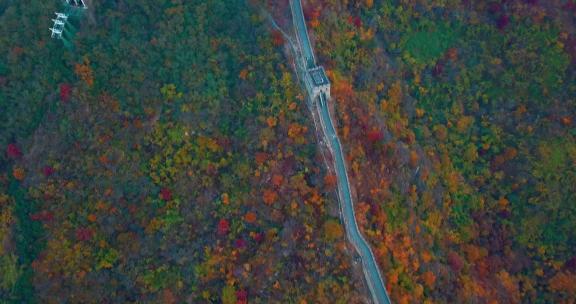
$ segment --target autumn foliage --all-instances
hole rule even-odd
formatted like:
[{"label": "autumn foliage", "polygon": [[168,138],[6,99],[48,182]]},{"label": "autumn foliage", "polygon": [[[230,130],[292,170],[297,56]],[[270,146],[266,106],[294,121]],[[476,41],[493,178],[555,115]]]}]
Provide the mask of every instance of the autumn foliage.
[{"label": "autumn foliage", "polygon": [[6,149],[6,153],[9,158],[16,159],[22,157],[22,153],[20,149],[16,144],[12,143],[10,145],[9,143]]},{"label": "autumn foliage", "polygon": [[76,239],[79,241],[86,241],[90,240],[94,236],[94,232],[93,230],[89,228],[82,227],[77,229],[76,228],[75,236],[76,234]]},{"label": "autumn foliage", "polygon": [[60,100],[64,103],[67,103],[69,100],[71,95],[72,89],[71,85],[66,83],[62,83],[64,84],[60,84],[59,89]]},{"label": "autumn foliage", "polygon": [[[435,6],[407,0],[399,10],[397,3],[358,0],[353,6],[341,2],[325,3],[314,34],[317,56],[327,67],[336,122],[357,200],[356,211],[358,222],[377,256],[393,303],[520,303],[529,302],[572,303],[575,298],[566,282],[574,279],[566,267],[573,255],[574,217],[569,215],[574,197],[571,184],[575,184],[572,124],[574,101],[565,94],[576,94],[576,87],[568,84],[574,76],[574,38],[569,29],[567,4],[537,1],[452,2],[443,6],[440,13]],[[307,18],[311,19],[313,5],[309,5]],[[512,95],[516,103],[506,105]]]},{"label": "autumn foliage", "polygon": [[225,235],[229,232],[230,228],[230,226],[229,221],[225,219],[221,219],[218,223],[217,230],[218,235]]},{"label": "autumn foliage", "polygon": [[23,181],[26,176],[25,170],[23,168],[19,167],[15,167],[13,170],[12,174],[15,179],[19,181]]},{"label": "autumn foliage", "polygon": [[[110,302],[213,303],[260,303],[292,301],[296,303],[363,302],[362,277],[354,275],[342,224],[334,212],[338,207],[334,181],[322,182],[328,171],[322,164],[318,141],[302,89],[284,51],[285,39],[279,31],[274,31],[261,13],[266,9],[283,27],[292,20],[279,20],[289,13],[289,2],[277,2],[271,10],[259,1],[196,1],[142,0],[138,4],[104,5],[71,18],[65,40],[50,39],[46,34],[37,35],[47,14],[35,3],[14,2],[2,15],[2,21],[14,28],[3,37],[11,44],[0,44],[5,59],[0,65],[0,100],[13,100],[13,106],[0,110],[0,211],[0,294],[14,303],[106,303]],[[304,3],[313,12],[309,25],[320,28],[324,3]],[[27,12],[28,22],[22,23],[20,12]]]},{"label": "autumn foliage", "polygon": [[[107,303],[111,302],[212,303],[363,303],[370,299],[339,213],[337,178],[330,171],[331,153],[321,144],[305,93],[292,66],[293,58],[284,38],[261,12],[269,13],[288,34],[293,34],[289,1],[193,1],[145,0],[99,4],[77,17],[64,40],[50,39],[45,33],[47,13],[39,2],[11,1],[7,9],[2,5],[2,20],[9,28],[0,44],[0,100],[11,105],[0,109],[0,295],[13,303]],[[302,1],[317,64],[325,67],[331,82],[330,109],[343,149],[359,229],[374,253],[393,303],[574,303],[576,278],[574,198],[576,141],[574,132],[576,40],[572,23],[576,5],[571,1],[414,1]]]},{"label": "autumn foliage", "polygon": [[244,218],[247,223],[255,223],[257,219],[257,217],[256,213],[252,212],[249,212],[245,214]]},{"label": "autumn foliage", "polygon": [[284,38],[281,32],[276,30],[272,30],[272,32],[271,32],[273,44],[278,47],[283,45],[284,43]]},{"label": "autumn foliage", "polygon": [[265,189],[262,196],[265,204],[270,205],[277,201],[278,199],[278,195],[276,191],[268,189]]},{"label": "autumn foliage", "polygon": [[92,70],[90,66],[90,62],[88,58],[84,58],[83,62],[75,64],[74,70],[76,74],[88,87],[92,87],[94,83],[94,78]]},{"label": "autumn foliage", "polygon": [[167,201],[171,200],[172,198],[172,192],[167,188],[162,188],[160,191],[160,196],[162,200]]}]

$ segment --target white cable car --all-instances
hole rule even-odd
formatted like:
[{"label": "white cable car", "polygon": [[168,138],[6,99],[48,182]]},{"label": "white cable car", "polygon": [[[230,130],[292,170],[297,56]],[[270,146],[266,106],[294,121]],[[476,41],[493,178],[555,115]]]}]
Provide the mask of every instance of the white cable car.
[{"label": "white cable car", "polygon": [[65,0],[67,4],[73,7],[81,8],[86,9],[87,9],[87,7],[84,1],[85,0]]}]

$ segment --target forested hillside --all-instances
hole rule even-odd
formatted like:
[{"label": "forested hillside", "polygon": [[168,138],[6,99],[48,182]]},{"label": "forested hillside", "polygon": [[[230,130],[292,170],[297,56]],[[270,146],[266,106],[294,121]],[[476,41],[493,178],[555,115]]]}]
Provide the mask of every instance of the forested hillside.
[{"label": "forested hillside", "polygon": [[0,149],[0,303],[272,303],[355,303],[368,301],[359,269],[352,268],[352,253],[344,240],[332,178],[326,175],[301,91],[282,53],[282,40],[274,39],[257,5],[238,0],[171,0],[87,1],[89,9],[67,25],[67,44],[49,37],[54,12],[62,9],[60,1],[33,0],[0,2]]},{"label": "forested hillside", "polygon": [[576,108],[576,37],[575,28],[576,4],[573,0],[531,1],[386,0],[332,1],[304,1],[305,12],[319,62],[325,66],[331,78],[333,102],[339,123],[339,130],[348,159],[351,179],[357,193],[357,216],[378,257],[394,303],[574,303],[576,299],[576,132],[574,120]]},{"label": "forested hillside", "polygon": [[[339,220],[334,177],[327,172],[303,93],[289,64],[291,57],[282,35],[270,27],[262,12],[268,10],[289,33],[291,24],[288,1],[193,0],[86,1],[90,9],[69,20],[65,41],[50,38],[53,12],[63,10],[62,1],[1,1],[0,6],[0,187],[0,303],[366,303],[370,297]],[[333,105],[353,187],[357,220],[375,253],[394,303],[576,303],[576,2],[572,0],[307,0],[302,2],[318,61],[330,76]]]}]

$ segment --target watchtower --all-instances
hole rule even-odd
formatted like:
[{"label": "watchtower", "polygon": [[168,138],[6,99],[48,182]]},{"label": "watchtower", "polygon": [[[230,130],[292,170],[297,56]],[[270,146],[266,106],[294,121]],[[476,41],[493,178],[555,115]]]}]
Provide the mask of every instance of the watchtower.
[{"label": "watchtower", "polygon": [[324,68],[321,66],[317,66],[307,70],[305,75],[305,79],[304,79],[307,90],[311,96],[312,100],[315,100],[321,93],[325,94],[327,99],[330,99],[330,84],[329,80],[326,75]]}]

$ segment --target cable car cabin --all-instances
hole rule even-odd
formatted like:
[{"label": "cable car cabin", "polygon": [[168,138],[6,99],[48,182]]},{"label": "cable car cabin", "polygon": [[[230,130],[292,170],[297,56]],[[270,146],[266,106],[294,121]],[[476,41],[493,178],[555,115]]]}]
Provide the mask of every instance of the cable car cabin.
[{"label": "cable car cabin", "polygon": [[330,99],[330,84],[329,80],[326,75],[324,68],[321,66],[317,66],[307,71],[305,77],[305,83],[307,90],[311,96],[310,97],[314,100],[322,93],[326,95],[326,98]]},{"label": "cable car cabin", "polygon": [[68,5],[75,8],[80,8],[87,9],[87,5],[86,7],[84,0],[65,0]]}]

